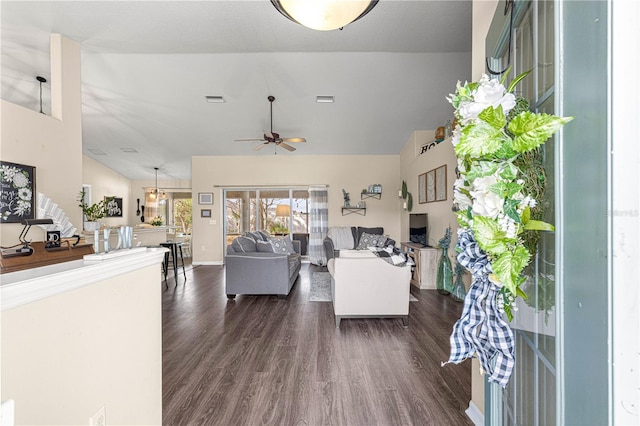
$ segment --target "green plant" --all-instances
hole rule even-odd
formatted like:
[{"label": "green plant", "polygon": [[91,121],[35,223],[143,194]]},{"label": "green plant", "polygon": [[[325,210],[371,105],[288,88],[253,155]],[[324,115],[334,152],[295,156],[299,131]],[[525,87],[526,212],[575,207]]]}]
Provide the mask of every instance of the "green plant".
[{"label": "green plant", "polygon": [[163,221],[162,217],[158,216],[151,218],[152,219],[148,222],[153,226],[161,226],[163,225]]},{"label": "green plant", "polygon": [[106,205],[115,197],[106,197],[102,200],[94,204],[88,205],[84,200],[86,194],[84,190],[79,193],[78,200],[80,202],[79,206],[82,210],[87,222],[94,222],[106,216]]}]

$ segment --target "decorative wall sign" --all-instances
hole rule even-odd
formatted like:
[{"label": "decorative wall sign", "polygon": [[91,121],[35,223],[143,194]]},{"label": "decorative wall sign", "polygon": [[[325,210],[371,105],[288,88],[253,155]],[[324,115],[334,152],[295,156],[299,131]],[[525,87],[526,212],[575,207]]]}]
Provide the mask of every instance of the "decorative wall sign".
[{"label": "decorative wall sign", "polygon": [[24,219],[35,219],[35,199],[36,193],[35,176],[35,167],[26,165],[0,161],[0,211],[1,219],[0,223],[22,223]]},{"label": "decorative wall sign", "polygon": [[447,183],[446,168],[447,168],[446,164],[435,169],[435,201],[443,201],[447,199]]},{"label": "decorative wall sign", "polygon": [[204,218],[210,218],[212,217],[212,213],[211,209],[201,209],[201,217]]},{"label": "decorative wall sign", "polygon": [[123,199],[120,197],[105,197],[105,201],[106,205],[105,207],[106,211],[106,217],[122,217],[123,207]]},{"label": "decorative wall sign", "polygon": [[424,173],[418,176],[418,200],[419,204],[422,204],[427,202],[426,180],[427,173]]},{"label": "decorative wall sign", "polygon": [[435,169],[426,173],[426,202],[432,202],[436,201],[436,192],[435,187],[436,189],[435,176]]},{"label": "decorative wall sign", "polygon": [[200,205],[204,205],[213,204],[213,193],[198,193],[198,197],[199,203]]}]

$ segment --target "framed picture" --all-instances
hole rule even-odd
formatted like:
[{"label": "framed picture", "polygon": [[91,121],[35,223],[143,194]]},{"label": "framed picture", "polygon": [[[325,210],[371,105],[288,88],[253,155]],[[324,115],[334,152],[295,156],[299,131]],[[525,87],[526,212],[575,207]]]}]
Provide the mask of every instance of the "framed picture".
[{"label": "framed picture", "polygon": [[0,161],[0,223],[23,223],[24,219],[35,219],[36,184],[35,167],[21,164]]},{"label": "framed picture", "polygon": [[201,214],[201,218],[211,218],[212,216],[212,210],[210,209],[202,209],[200,210]]},{"label": "framed picture", "polygon": [[213,193],[198,193],[198,203],[201,205],[210,205],[214,203],[213,200]]},{"label": "framed picture", "polygon": [[418,176],[418,200],[419,204],[427,203],[426,198],[426,177],[427,173],[424,173]]},{"label": "framed picture", "polygon": [[435,169],[426,173],[426,201],[427,203],[436,201],[436,184],[435,179],[436,173],[435,175]]},{"label": "framed picture", "polygon": [[123,199],[120,197],[105,197],[105,202],[110,198],[112,199],[106,203],[106,217],[122,217],[123,205]]},{"label": "framed picture", "polygon": [[447,187],[446,164],[435,169],[435,201],[443,201],[447,199]]}]

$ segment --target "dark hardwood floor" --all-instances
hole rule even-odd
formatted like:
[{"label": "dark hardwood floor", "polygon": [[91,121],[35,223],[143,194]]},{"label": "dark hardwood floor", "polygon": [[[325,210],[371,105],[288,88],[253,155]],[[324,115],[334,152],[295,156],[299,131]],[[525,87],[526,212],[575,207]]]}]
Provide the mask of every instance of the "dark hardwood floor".
[{"label": "dark hardwood floor", "polygon": [[401,319],[345,319],[336,330],[331,302],[308,302],[310,273],[323,268],[303,263],[301,275],[287,299],[279,299],[275,296],[238,296],[235,301],[228,301],[224,291],[224,268],[220,266],[199,266],[188,269],[186,286],[181,274],[177,286],[171,277],[168,289],[163,288],[163,425],[473,425],[463,411],[469,406],[471,384],[470,362],[441,367],[439,363],[448,359],[450,333],[463,305],[432,290],[411,289],[419,301],[410,303],[409,328],[403,328]]}]

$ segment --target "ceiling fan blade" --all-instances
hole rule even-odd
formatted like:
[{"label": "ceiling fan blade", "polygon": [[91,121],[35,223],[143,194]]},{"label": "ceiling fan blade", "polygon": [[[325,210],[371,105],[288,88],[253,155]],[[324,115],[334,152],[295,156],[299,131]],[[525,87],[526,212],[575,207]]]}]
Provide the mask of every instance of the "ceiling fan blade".
[{"label": "ceiling fan blade", "polygon": [[304,138],[282,138],[282,141],[287,142],[293,143],[302,142],[306,142],[306,139]]},{"label": "ceiling fan blade", "polygon": [[277,143],[277,145],[291,152],[296,150],[297,149],[283,142],[279,142],[281,143]]},{"label": "ceiling fan blade", "polygon": [[268,138],[273,139],[275,138],[272,132],[266,131],[264,131],[264,135],[265,139]]},{"label": "ceiling fan blade", "polygon": [[259,145],[254,148],[254,151],[257,151],[265,147],[269,142],[265,142]]},{"label": "ceiling fan blade", "polygon": [[239,141],[243,142],[246,141],[250,142],[263,141],[264,139],[253,138],[251,139],[236,139],[233,141]]}]

